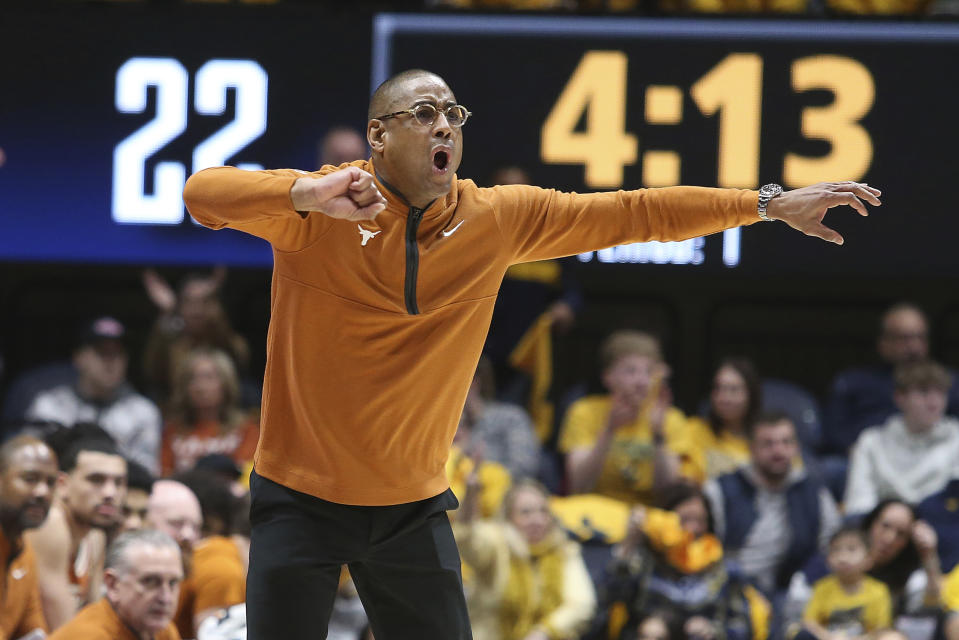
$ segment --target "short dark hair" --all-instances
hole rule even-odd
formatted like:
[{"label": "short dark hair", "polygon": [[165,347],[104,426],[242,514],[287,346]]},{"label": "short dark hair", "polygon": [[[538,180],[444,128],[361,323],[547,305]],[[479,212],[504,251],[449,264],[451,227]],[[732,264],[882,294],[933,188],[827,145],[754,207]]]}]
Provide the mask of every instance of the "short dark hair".
[{"label": "short dark hair", "polygon": [[60,470],[69,473],[76,469],[77,464],[80,454],[84,452],[97,452],[115,456],[122,457],[115,443],[111,439],[95,438],[85,438],[75,442],[67,451],[63,458],[60,458]]},{"label": "short dark hair", "polygon": [[147,468],[137,462],[126,457],[127,467],[127,489],[138,489],[149,494],[155,481],[154,477]]},{"label": "short dark hair", "polygon": [[839,539],[846,536],[855,536],[862,542],[866,549],[870,549],[870,544],[868,536],[859,522],[847,522],[841,526],[830,536],[829,545],[833,545]]},{"label": "short dark hair", "polygon": [[96,423],[78,423],[72,427],[61,427],[46,436],[45,443],[56,453],[60,471],[69,472],[75,470],[79,454],[83,451],[95,451],[119,456],[120,454],[115,442],[111,436]]},{"label": "short dark hair", "polygon": [[696,498],[701,500],[705,507],[707,514],[708,532],[714,533],[714,523],[711,506],[702,489],[688,482],[678,482],[664,488],[660,494],[657,503],[660,508],[669,511],[675,510],[679,505],[688,500]]},{"label": "short dark hair", "polygon": [[205,529],[208,529],[211,518],[217,518],[222,524],[224,530],[216,532],[221,535],[230,535],[234,518],[234,509],[236,501],[226,480],[220,475],[215,472],[205,469],[193,469],[175,475],[172,479],[184,484],[196,495],[200,505]]},{"label": "short dark hair", "polygon": [[780,410],[767,410],[759,413],[753,422],[747,425],[748,434],[750,441],[754,438],[761,427],[777,424],[781,422],[786,422],[790,424],[795,432],[795,425],[793,419],[786,413]]}]

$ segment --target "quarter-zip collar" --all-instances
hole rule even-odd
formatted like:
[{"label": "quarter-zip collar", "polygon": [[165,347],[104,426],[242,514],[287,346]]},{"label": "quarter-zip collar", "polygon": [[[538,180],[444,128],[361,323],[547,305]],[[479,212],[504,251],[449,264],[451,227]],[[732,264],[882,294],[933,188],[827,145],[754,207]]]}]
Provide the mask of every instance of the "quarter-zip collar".
[{"label": "quarter-zip collar", "polygon": [[[382,178],[376,171],[372,159],[370,159],[364,169],[373,175],[381,194],[387,199],[387,206],[383,213],[392,213],[407,216],[412,207],[406,197],[395,187]],[[427,219],[437,217],[456,205],[458,200],[457,177],[454,175],[449,192],[444,196],[439,197],[431,202],[423,211],[423,218]]]}]

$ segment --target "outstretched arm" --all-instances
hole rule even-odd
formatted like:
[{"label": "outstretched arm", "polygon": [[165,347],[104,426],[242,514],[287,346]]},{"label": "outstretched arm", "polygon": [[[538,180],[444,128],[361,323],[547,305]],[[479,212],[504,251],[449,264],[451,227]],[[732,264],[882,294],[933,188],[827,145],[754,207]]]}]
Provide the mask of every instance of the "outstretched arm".
[{"label": "outstretched arm", "polygon": [[[509,185],[485,189],[505,240],[511,251],[513,263],[547,259],[601,249],[619,244],[653,241],[680,241],[758,222],[758,195],[756,191],[683,186],[585,194],[568,193],[520,185]],[[827,210],[845,203],[865,215],[865,203],[879,205],[879,190],[857,183],[842,183],[822,183],[782,193],[767,204],[766,216],[781,220],[804,233],[839,243],[843,240],[838,233],[821,224]]]}]

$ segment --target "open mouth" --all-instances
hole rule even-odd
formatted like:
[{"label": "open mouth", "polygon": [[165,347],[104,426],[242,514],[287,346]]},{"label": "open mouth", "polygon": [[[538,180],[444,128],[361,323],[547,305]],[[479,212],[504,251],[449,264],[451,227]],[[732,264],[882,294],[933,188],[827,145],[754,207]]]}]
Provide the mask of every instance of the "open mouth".
[{"label": "open mouth", "polygon": [[433,165],[435,169],[442,172],[447,169],[449,162],[449,155],[448,151],[440,149],[435,151],[433,155]]}]

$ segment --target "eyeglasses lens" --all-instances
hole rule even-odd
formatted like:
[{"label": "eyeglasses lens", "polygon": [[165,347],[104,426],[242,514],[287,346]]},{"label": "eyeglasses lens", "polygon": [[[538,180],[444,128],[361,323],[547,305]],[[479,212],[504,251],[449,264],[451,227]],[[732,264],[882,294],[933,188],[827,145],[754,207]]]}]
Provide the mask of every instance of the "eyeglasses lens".
[{"label": "eyeglasses lens", "polygon": [[419,123],[425,126],[431,126],[437,117],[437,110],[432,104],[421,104],[416,107],[413,114]]}]

